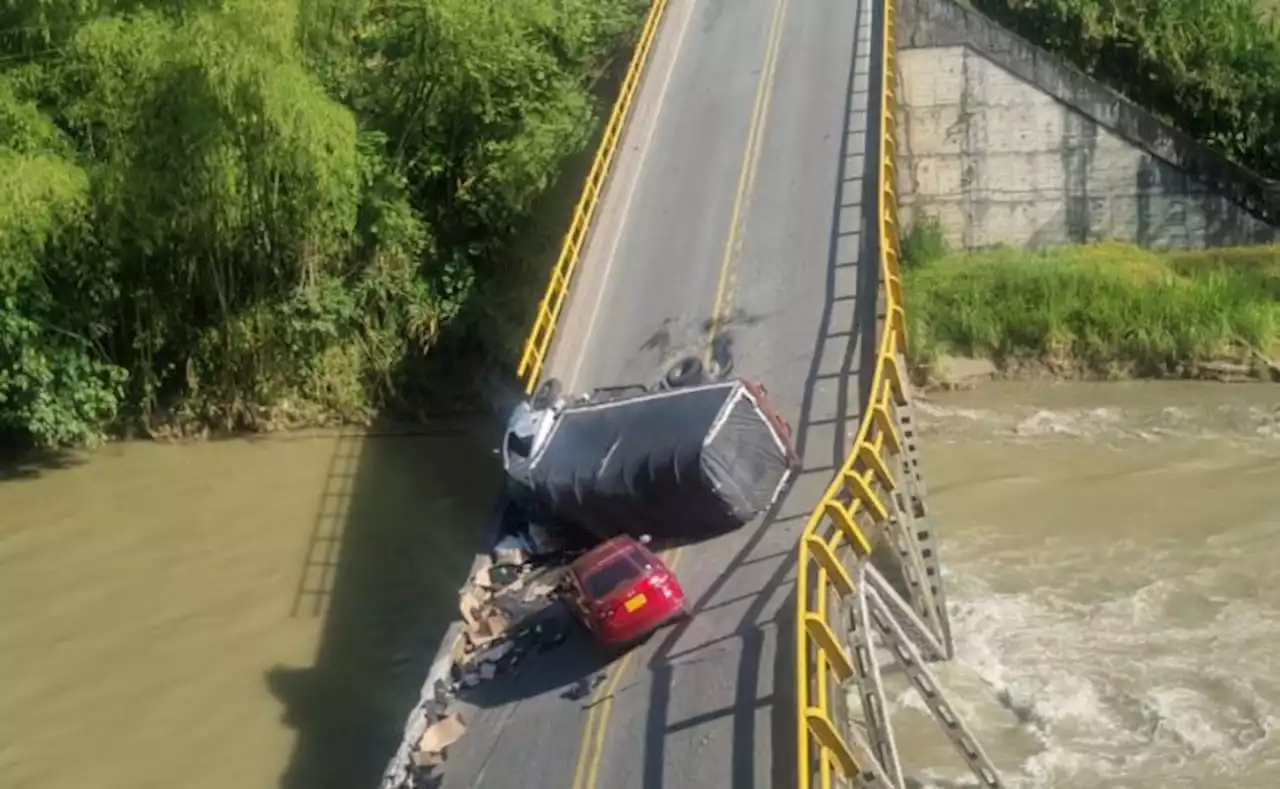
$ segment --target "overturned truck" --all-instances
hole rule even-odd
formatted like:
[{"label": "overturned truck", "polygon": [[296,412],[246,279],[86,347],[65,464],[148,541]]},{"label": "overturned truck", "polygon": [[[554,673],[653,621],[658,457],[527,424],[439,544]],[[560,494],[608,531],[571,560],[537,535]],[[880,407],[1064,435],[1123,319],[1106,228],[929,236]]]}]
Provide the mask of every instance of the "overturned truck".
[{"label": "overturned truck", "polygon": [[600,389],[570,399],[559,396],[556,381],[545,382],[529,403],[522,404],[512,416],[501,452],[511,489],[529,518],[575,528],[582,536],[597,540],[621,534],[669,539],[697,539],[738,528],[774,504],[800,469],[788,423],[776,413],[762,384],[742,379],[686,384],[669,375],[663,385],[652,389],[640,386]]}]

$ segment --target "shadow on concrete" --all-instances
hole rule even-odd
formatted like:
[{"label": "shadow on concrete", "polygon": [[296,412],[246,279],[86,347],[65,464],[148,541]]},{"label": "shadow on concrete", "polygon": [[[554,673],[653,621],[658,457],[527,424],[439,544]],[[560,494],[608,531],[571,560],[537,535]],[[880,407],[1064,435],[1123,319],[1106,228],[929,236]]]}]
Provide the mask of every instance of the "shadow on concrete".
[{"label": "shadow on concrete", "polygon": [[464,703],[484,708],[493,708],[535,697],[558,689],[562,697],[571,701],[581,701],[585,708],[591,694],[604,676],[601,672],[619,656],[601,649],[577,623],[569,622],[568,635],[564,642],[524,659],[510,674],[482,682],[474,688],[461,690],[458,697]]},{"label": "shadow on concrete", "polygon": [[[741,654],[736,669],[736,698],[731,708],[678,724],[679,730],[729,716],[732,720],[731,776],[726,785],[738,789],[795,785],[796,753],[794,614],[796,603],[793,574],[798,552],[795,542],[785,551],[754,557],[764,538],[784,523],[800,527],[816,501],[792,501],[796,485],[757,524],[725,569],[692,605],[695,616],[728,603],[710,603],[743,568],[766,561],[774,562],[770,575],[749,598],[750,602],[730,636],[676,651],[675,647],[690,625],[682,623],[666,633],[648,663],[652,678],[645,730],[642,786],[646,789],[665,787],[666,738],[677,729],[668,723],[676,665],[727,638],[741,641]],[[806,463],[802,475],[831,478],[848,453],[848,428],[856,424],[871,384],[876,350],[875,338],[881,319],[877,239],[874,220],[879,203],[873,162],[879,161],[875,152],[868,150],[857,196],[848,191],[859,186],[858,174],[847,172],[849,128],[845,132],[836,171],[832,225],[823,308],[795,430],[796,449]],[[815,394],[821,380],[832,377],[820,370],[828,342],[844,342],[838,386],[836,418],[815,421]],[[849,298],[838,293],[839,271],[857,264],[857,292],[850,326],[832,326],[837,301]],[[856,113],[855,75],[859,46],[856,42],[849,73],[844,114],[847,124]],[[841,208],[859,200],[870,209],[860,215],[861,228],[841,227]],[[857,260],[842,260],[840,239],[858,230],[862,234]],[[835,424],[829,448],[813,447],[811,431],[818,423]],[[769,708],[770,742],[757,742],[759,710]],[[763,619],[772,598],[788,584],[792,587],[772,619]],[[769,750],[770,775],[756,775],[757,752]],[[866,117],[867,140],[878,141],[880,136],[877,117]],[[871,87],[879,84],[877,43],[872,43]],[[760,696],[761,685],[773,688],[771,695]]]},{"label": "shadow on concrete", "polygon": [[270,690],[284,704],[284,720],[297,731],[296,745],[279,785],[284,789],[375,787],[388,760],[401,740],[403,722],[416,700],[439,642],[457,610],[457,590],[464,581],[475,551],[482,545],[500,470],[490,451],[495,430],[484,421],[460,422],[427,435],[343,436],[337,443],[311,538],[301,562],[297,595],[289,603],[296,618],[324,617],[323,635],[311,668],[275,667],[265,677]]}]

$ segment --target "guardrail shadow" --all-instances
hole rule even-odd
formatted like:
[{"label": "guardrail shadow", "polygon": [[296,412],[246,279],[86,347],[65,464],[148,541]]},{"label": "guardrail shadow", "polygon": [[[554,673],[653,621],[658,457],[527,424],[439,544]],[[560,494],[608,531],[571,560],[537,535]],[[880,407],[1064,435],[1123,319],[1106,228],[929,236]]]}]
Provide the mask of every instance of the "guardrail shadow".
[{"label": "guardrail shadow", "polygon": [[[851,61],[844,111],[846,127],[838,161],[822,313],[796,425],[796,448],[805,462],[800,481],[763,517],[722,573],[693,604],[696,623],[698,613],[727,604],[710,602],[741,571],[771,561],[774,568],[749,598],[749,604],[731,635],[675,651],[691,624],[684,623],[667,632],[648,663],[652,678],[644,744],[643,789],[664,788],[666,737],[674,731],[725,717],[732,717],[732,765],[728,785],[736,789],[794,785],[796,752],[794,635],[795,586],[778,605],[774,600],[785,585],[792,583],[799,545],[793,540],[785,550],[753,556],[770,532],[785,522],[803,526],[822,490],[845,460],[851,444],[850,427],[856,426],[870,389],[875,361],[877,328],[882,320],[874,224],[865,211],[851,212],[842,209],[877,206],[876,169],[870,157],[861,157],[863,172],[847,172],[850,134],[860,115],[868,142],[878,134],[878,118],[865,111],[867,95],[856,89],[857,63],[865,42],[854,27],[855,49]],[[673,727],[668,723],[676,664],[728,638],[742,642],[734,705]],[[834,418],[817,419],[820,383],[834,379],[837,388]],[[830,342],[844,342],[838,371],[822,370]],[[760,709],[769,707],[770,743],[756,743]],[[850,326],[834,326],[839,303],[854,301]],[[756,775],[757,752],[769,748],[770,775]],[[768,671],[774,693],[763,698],[758,691]],[[848,270],[856,267],[856,292],[847,294]],[[827,429],[831,431],[830,445],[818,446]],[[856,246],[846,242],[856,232],[860,237]],[[842,224],[850,219],[860,224],[855,229]]]},{"label": "guardrail shadow", "polygon": [[266,673],[267,686],[284,705],[284,720],[298,732],[295,746],[279,784],[282,789],[342,789],[376,786],[387,760],[402,739],[402,724],[417,699],[437,645],[457,610],[457,592],[484,537],[483,528],[499,470],[489,450],[493,431],[481,421],[458,421],[429,432],[339,439],[311,537],[302,560],[298,592],[290,603],[294,617],[324,617],[323,631],[313,666],[306,668],[275,667]]}]

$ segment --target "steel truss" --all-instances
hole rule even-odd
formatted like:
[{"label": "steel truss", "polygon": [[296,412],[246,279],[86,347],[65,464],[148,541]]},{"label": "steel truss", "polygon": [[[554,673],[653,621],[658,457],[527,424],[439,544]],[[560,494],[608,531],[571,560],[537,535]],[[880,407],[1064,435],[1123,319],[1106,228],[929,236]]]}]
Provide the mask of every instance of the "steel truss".
[{"label": "steel truss", "polygon": [[[847,555],[848,582],[833,585],[832,612],[838,611],[844,633],[837,633],[849,650],[832,664],[844,691],[835,718],[850,749],[834,756],[854,779],[836,779],[845,785],[881,789],[907,789],[889,714],[877,646],[891,656],[980,783],[985,789],[1000,789],[1005,786],[988,756],[949,700],[927,663],[954,658],[954,647],[947,613],[938,551],[925,502],[925,488],[918,462],[918,438],[909,397],[891,398],[890,414],[900,445],[880,454],[882,473],[872,492],[889,506],[888,518],[878,519],[861,507],[857,517],[865,533],[878,536],[896,555],[906,599],[866,556]],[[854,710],[849,708],[856,698],[861,708],[861,726],[854,722]]]}]

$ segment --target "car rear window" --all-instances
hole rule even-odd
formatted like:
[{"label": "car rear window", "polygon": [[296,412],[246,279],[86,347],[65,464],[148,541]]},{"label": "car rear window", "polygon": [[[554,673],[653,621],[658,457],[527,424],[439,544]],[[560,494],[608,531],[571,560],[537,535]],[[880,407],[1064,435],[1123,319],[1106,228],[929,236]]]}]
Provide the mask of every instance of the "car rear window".
[{"label": "car rear window", "polygon": [[597,599],[606,596],[625,584],[641,576],[645,568],[645,563],[642,558],[631,553],[624,553],[595,568],[584,580],[585,590],[590,598]]}]

